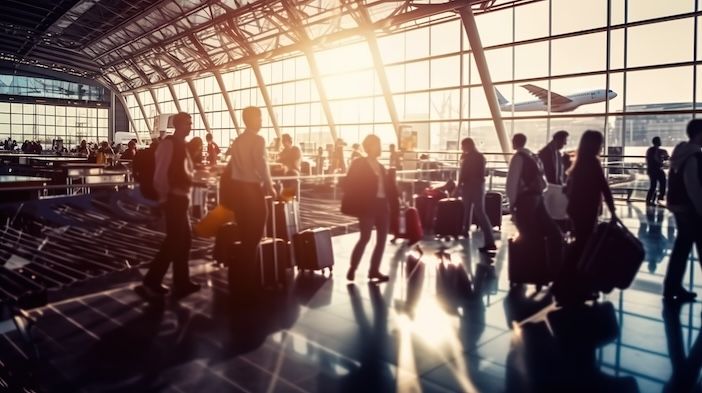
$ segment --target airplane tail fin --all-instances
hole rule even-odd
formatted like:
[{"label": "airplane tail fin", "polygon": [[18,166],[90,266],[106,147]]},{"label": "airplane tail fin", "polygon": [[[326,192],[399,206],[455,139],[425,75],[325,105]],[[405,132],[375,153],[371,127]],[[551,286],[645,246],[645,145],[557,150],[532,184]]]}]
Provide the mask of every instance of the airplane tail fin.
[{"label": "airplane tail fin", "polygon": [[499,105],[502,106],[510,103],[509,102],[502,94],[501,94],[497,88],[495,88],[495,92],[497,96]]}]

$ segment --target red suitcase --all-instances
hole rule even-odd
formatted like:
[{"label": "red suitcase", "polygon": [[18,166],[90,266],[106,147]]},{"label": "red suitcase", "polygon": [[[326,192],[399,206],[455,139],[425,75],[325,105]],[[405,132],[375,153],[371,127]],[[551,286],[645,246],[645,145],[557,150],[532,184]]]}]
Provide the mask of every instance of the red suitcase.
[{"label": "red suitcase", "polygon": [[395,215],[392,219],[391,224],[391,231],[396,238],[404,239],[408,239],[410,243],[415,243],[422,239],[424,234],[419,214],[416,208],[409,207],[404,209],[404,213]]}]

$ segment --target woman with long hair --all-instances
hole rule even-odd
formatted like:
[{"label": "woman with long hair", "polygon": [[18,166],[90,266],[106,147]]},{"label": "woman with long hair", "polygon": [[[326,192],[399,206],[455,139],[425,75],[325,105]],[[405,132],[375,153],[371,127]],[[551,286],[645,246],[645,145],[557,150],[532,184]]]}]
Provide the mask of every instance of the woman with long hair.
[{"label": "woman with long hair", "polygon": [[567,212],[572,222],[573,226],[575,241],[566,258],[559,278],[555,284],[554,291],[558,302],[564,304],[576,304],[586,300],[593,295],[591,290],[585,282],[577,276],[577,264],[596,226],[600,206],[603,198],[614,218],[614,204],[612,195],[599,158],[603,143],[603,134],[593,130],[588,130],[582,135],[576,156],[575,162],[569,171],[566,191],[568,198],[568,205]]},{"label": "woman with long hair", "polygon": [[380,265],[382,261],[388,230],[389,212],[393,209],[397,209],[399,204],[396,184],[390,179],[383,165],[378,162],[381,151],[381,141],[376,135],[368,135],[362,143],[366,156],[354,160],[344,181],[344,195],[341,209],[343,213],[357,217],[359,221],[360,237],[352,252],[350,267],[347,273],[347,280],[353,281],[366,246],[370,239],[372,228],[376,228],[376,243],[372,254],[368,277],[372,281],[381,282],[386,281],[390,278],[380,272]]}]

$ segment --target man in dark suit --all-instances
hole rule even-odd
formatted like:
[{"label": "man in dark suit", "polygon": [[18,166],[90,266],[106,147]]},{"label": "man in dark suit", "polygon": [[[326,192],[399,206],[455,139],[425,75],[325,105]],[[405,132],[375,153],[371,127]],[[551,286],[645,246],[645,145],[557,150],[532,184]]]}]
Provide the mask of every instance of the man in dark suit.
[{"label": "man in dark suit", "polygon": [[545,175],[548,183],[560,185],[564,184],[565,180],[565,170],[567,169],[564,164],[564,158],[561,149],[567,144],[567,140],[569,135],[567,131],[560,130],[553,135],[552,140],[543,148],[537,153],[542,162]]}]

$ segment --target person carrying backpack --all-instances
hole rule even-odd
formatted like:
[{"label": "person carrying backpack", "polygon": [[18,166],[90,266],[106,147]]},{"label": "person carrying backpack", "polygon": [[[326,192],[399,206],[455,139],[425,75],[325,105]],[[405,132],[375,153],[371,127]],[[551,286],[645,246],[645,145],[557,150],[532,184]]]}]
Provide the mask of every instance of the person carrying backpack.
[{"label": "person carrying backpack", "polygon": [[693,243],[697,246],[698,253],[702,253],[702,119],[693,119],[688,124],[687,129],[688,141],[679,143],[674,149],[670,159],[669,186],[667,202],[668,209],[673,213],[678,231],[670,258],[664,282],[663,300],[669,302],[683,302],[694,301],[696,293],[685,290],[682,285],[683,278],[686,268],[687,262]]},{"label": "person carrying backpack", "polygon": [[153,179],[153,184],[166,224],[166,236],[159,251],[151,263],[141,285],[134,289],[140,294],[150,299],[164,295],[169,292],[169,288],[161,284],[171,262],[173,263],[173,289],[172,294],[177,297],[181,297],[199,290],[201,285],[191,282],[189,275],[189,256],[191,241],[191,231],[189,215],[189,211],[191,188],[194,166],[186,148],[185,137],[191,132],[192,120],[189,114],[181,112],[173,116],[174,134],[160,142],[155,152],[155,163]]}]

